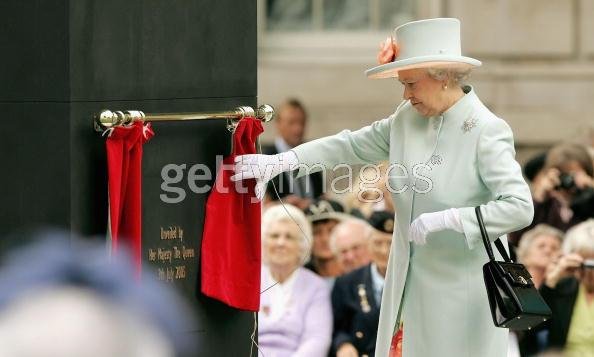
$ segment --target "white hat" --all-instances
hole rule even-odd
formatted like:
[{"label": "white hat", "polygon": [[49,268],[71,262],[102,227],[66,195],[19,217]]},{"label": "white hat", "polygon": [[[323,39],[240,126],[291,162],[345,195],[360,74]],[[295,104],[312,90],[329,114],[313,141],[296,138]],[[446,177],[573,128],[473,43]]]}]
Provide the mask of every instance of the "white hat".
[{"label": "white hat", "polygon": [[467,68],[481,65],[481,61],[461,55],[460,26],[460,20],[453,18],[437,18],[410,22],[395,28],[395,41],[399,49],[396,58],[391,62],[369,69],[364,73],[371,79],[398,77],[398,72],[405,69],[435,67],[444,68]]}]

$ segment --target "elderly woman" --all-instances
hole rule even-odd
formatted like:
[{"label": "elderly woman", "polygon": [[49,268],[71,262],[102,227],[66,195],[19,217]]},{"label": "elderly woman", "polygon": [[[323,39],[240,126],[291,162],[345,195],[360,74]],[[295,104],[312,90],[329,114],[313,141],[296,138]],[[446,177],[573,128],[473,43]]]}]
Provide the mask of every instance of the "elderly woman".
[{"label": "elderly woman", "polygon": [[[540,224],[522,235],[517,251],[517,257],[519,262],[525,265],[531,276],[533,282],[537,288],[543,284],[547,270],[560,257],[564,233],[557,229],[545,224]],[[517,345],[522,356],[533,355],[543,350],[546,345],[546,332],[541,329],[534,329],[530,331],[520,331],[516,332],[517,338]]]},{"label": "elderly woman", "polygon": [[299,166],[298,175],[343,163],[360,164],[389,160],[392,166],[388,173],[397,219],[383,293],[375,356],[388,356],[391,342],[401,320],[405,326],[402,355],[407,357],[446,356],[504,356],[507,350],[508,330],[494,327],[482,275],[482,266],[487,260],[473,207],[480,205],[487,230],[492,240],[500,236],[506,245],[505,234],[527,226],[533,218],[533,207],[530,191],[522,176],[520,165],[516,162],[512,131],[505,121],[497,117],[480,101],[473,88],[460,82],[480,61],[460,55],[460,22],[456,19],[430,19],[405,24],[395,30],[397,45],[388,43],[377,56],[385,63],[366,72],[372,78],[397,77],[404,87],[404,100],[390,116],[354,132],[346,130],[336,135],[309,142],[277,156],[249,155],[237,157],[234,180],[256,177],[257,191],[260,196],[266,181],[279,172],[293,170]]},{"label": "elderly woman", "polygon": [[594,219],[590,219],[573,227],[567,232],[563,246],[564,254],[548,272],[544,284],[540,289],[541,294],[550,307],[553,313],[552,319],[547,322],[549,331],[548,338],[548,346],[552,348],[562,348],[565,356],[592,356],[594,349]]},{"label": "elderly woman", "polygon": [[547,267],[551,264],[553,260],[557,258],[560,253],[564,233],[561,231],[545,224],[540,224],[523,234],[517,252],[518,261],[525,265],[531,276],[535,286],[540,287],[544,280]]},{"label": "elderly woman", "polygon": [[270,207],[262,216],[262,237],[263,261],[261,286],[262,290],[260,307],[258,332],[259,346],[265,356],[288,357],[326,356],[331,343],[332,325],[332,317],[329,288],[325,281],[310,271],[301,267],[310,254],[310,243],[306,237],[311,237],[311,226],[300,209],[290,205]]}]

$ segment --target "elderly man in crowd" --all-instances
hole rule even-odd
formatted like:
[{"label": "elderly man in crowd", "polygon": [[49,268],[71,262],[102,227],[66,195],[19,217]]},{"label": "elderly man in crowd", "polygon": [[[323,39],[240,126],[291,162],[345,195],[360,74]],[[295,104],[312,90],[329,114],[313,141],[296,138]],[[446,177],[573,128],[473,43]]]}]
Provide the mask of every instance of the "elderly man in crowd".
[{"label": "elderly man in crowd", "polygon": [[385,211],[374,212],[368,220],[373,229],[365,245],[370,254],[372,262],[336,279],[332,294],[332,302],[334,319],[333,348],[336,352],[337,357],[364,356],[374,356],[381,298],[388,261],[394,225],[394,213]]},{"label": "elderly man in crowd", "polygon": [[373,231],[368,223],[358,218],[349,218],[336,226],[332,232],[330,238],[330,247],[332,251],[341,265],[345,274],[370,263],[371,259],[368,242]]}]

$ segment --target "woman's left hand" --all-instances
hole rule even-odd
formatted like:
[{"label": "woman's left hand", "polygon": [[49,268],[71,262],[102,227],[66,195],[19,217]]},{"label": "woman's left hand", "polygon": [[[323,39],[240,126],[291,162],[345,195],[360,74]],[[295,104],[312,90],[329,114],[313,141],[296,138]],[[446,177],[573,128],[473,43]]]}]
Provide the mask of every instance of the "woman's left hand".
[{"label": "woman's left hand", "polygon": [[430,233],[448,229],[454,230],[460,233],[463,233],[463,227],[460,219],[458,210],[455,208],[451,208],[447,210],[429,213],[423,213],[412,222],[409,231],[409,241],[421,245],[426,244],[426,236]]}]

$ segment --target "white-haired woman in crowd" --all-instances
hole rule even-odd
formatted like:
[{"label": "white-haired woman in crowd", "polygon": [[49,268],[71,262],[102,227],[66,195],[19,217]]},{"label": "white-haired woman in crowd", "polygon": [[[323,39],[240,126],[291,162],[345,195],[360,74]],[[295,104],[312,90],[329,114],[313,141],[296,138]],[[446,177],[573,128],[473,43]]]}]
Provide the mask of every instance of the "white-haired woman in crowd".
[{"label": "white-haired woman in crowd", "polygon": [[366,71],[370,78],[396,77],[404,87],[404,100],[390,116],[356,131],[345,130],[338,134],[300,145],[288,152],[277,155],[248,155],[236,157],[235,180],[255,177],[258,181],[257,191],[261,197],[264,183],[279,172],[299,169],[297,177],[322,168],[331,169],[340,164],[364,164],[389,160],[388,180],[396,210],[397,228],[394,234],[382,300],[375,356],[388,357],[391,343],[400,323],[404,324],[403,357],[448,356],[499,357],[507,354],[508,330],[494,327],[489,307],[481,269],[488,259],[484,249],[474,207],[479,205],[491,240],[501,236],[507,244],[505,234],[526,227],[534,217],[530,190],[522,176],[520,165],[516,162],[512,131],[505,121],[493,114],[480,100],[472,87],[464,85],[461,80],[481,61],[461,55],[460,36],[460,21],[440,18],[412,22],[396,28],[396,44],[389,40],[377,56],[381,65]]},{"label": "white-haired woman in crowd", "polygon": [[[524,264],[532,277],[533,282],[537,288],[541,287],[545,279],[547,272],[560,257],[564,234],[563,232],[551,226],[544,224],[539,224],[522,235],[516,252],[518,262]],[[529,331],[516,331],[512,339],[518,339],[513,344],[510,340],[510,347],[519,348],[519,355],[526,356],[530,356],[535,355],[546,347],[546,332],[542,328]]]},{"label": "white-haired woman in crowd", "polygon": [[561,248],[564,234],[563,232],[555,228],[545,224],[540,224],[522,235],[517,251],[517,257],[519,262],[525,265],[532,277],[533,282],[536,287],[540,287],[544,280],[547,268],[553,261],[557,259],[561,252]]},{"label": "white-haired woman in crowd", "polygon": [[264,356],[293,357],[301,356],[305,357],[314,356],[326,357],[331,342],[332,326],[332,313],[329,288],[324,280],[302,266],[309,256],[311,249],[311,226],[301,210],[289,204],[273,206],[267,209],[262,218],[262,259],[264,264],[262,268],[262,291],[260,304],[258,334],[259,346]]},{"label": "white-haired woman in crowd", "polygon": [[566,233],[563,248],[564,255],[549,270],[546,276],[545,282],[540,289],[541,294],[553,312],[551,320],[547,321],[548,335],[548,348],[562,349],[565,357],[592,356],[594,349],[594,219],[590,219],[573,227]]}]

